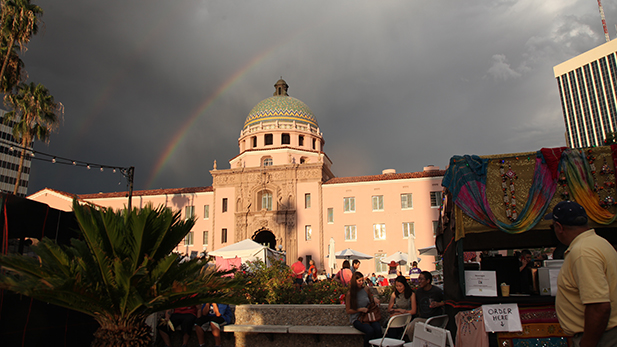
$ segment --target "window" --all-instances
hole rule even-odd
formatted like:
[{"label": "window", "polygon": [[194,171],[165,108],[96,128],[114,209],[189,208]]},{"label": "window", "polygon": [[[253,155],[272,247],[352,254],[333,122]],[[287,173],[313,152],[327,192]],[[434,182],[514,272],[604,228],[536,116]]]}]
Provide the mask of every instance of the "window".
[{"label": "window", "polygon": [[431,206],[432,207],[437,207],[441,206],[442,202],[442,192],[440,191],[433,191],[435,192],[430,192]]},{"label": "window", "polygon": [[223,213],[227,212],[228,208],[228,200],[227,198],[223,198],[222,201],[222,211]]},{"label": "window", "polygon": [[344,212],[355,212],[355,197],[345,197],[344,200]]},{"label": "window", "polygon": [[413,207],[412,200],[412,194],[410,193],[404,193],[406,194],[401,194],[401,208],[404,209],[409,209]]},{"label": "window", "polygon": [[281,136],[281,144],[290,144],[290,134],[286,133],[283,133]]},{"label": "window", "polygon": [[383,195],[379,195],[377,196],[373,196],[372,199],[372,207],[373,211],[383,211],[384,208],[383,203]]},{"label": "window", "polygon": [[221,243],[227,243],[227,229],[225,228],[222,229],[221,238]]},{"label": "window", "polygon": [[264,141],[265,145],[272,145],[273,143],[273,134],[265,134]]},{"label": "window", "polygon": [[209,205],[204,205],[204,219],[209,219]]},{"label": "window", "polygon": [[299,146],[304,146],[304,137],[305,136],[301,135],[299,137]]},{"label": "window", "polygon": [[385,223],[380,223],[382,224],[375,224],[373,225],[374,235],[374,239],[377,240],[385,240],[386,238],[386,234]]},{"label": "window", "polygon": [[307,241],[311,241],[312,233],[312,227],[310,225],[306,225],[305,228],[305,240]]},{"label": "window", "polygon": [[316,149],[316,139],[313,139],[312,142],[312,149]]},{"label": "window", "polygon": [[386,254],[384,253],[375,253],[374,257],[375,261],[375,272],[378,273],[383,273],[388,271],[388,268],[387,264],[382,263],[381,260],[382,258],[386,256]]},{"label": "window", "polygon": [[270,192],[266,191],[263,191],[259,194],[261,194],[261,209],[264,209],[270,211],[272,210],[272,195]]},{"label": "window", "polygon": [[254,136],[252,138],[252,146],[253,148],[257,147],[257,138],[258,137]]},{"label": "window", "polygon": [[311,206],[311,197],[310,193],[306,193],[305,196],[305,208],[310,208]]},{"label": "window", "polygon": [[433,221],[433,236],[436,237],[437,229],[438,229],[439,221]]},{"label": "window", "polygon": [[268,157],[263,159],[263,166],[265,167],[274,165],[273,164],[273,159],[270,157]]},{"label": "window", "polygon": [[333,208],[328,208],[327,211],[327,222],[330,223],[334,223],[333,210]]},{"label": "window", "polygon": [[356,241],[357,239],[356,225],[346,225],[345,228],[345,241]]},{"label": "window", "polygon": [[209,234],[208,231],[203,231],[203,242],[204,250],[205,248],[208,244],[208,238]]},{"label": "window", "polygon": [[195,216],[194,213],[194,206],[186,206],[185,209],[185,218],[187,219],[191,218]]},{"label": "window", "polygon": [[403,222],[402,225],[403,234],[403,238],[408,238],[410,234],[413,237],[415,237],[414,223],[412,222]]},{"label": "window", "polygon": [[192,246],[193,244],[193,240],[194,234],[191,230],[185,237],[184,240],[184,244],[187,246]]}]

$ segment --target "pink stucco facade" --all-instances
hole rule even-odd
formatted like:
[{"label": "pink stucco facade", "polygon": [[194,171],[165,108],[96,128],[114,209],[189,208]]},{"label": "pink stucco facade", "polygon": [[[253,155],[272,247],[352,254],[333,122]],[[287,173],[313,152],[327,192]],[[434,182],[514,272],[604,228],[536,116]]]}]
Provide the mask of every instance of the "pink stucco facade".
[{"label": "pink stucco facade", "polygon": [[[332,162],[324,151],[325,140],[310,109],[303,102],[288,96],[286,83],[280,79],[275,86],[274,96],[259,103],[249,114],[238,140],[239,154],[229,161],[229,168],[219,168],[215,161],[211,172],[213,185],[208,187],[181,188],[135,191],[132,202],[133,207],[140,208],[146,204],[161,205],[181,211],[183,217],[191,213],[196,217],[196,223],[187,239],[178,246],[178,251],[190,253],[215,250],[249,238],[286,251],[288,264],[292,263],[300,256],[315,260],[319,270],[327,270],[327,257],[330,238],[334,238],[336,251],[350,248],[375,257],[390,255],[398,251],[407,252],[410,232],[417,249],[434,245],[434,223],[438,220],[441,201],[441,182],[444,172],[437,167],[429,166],[418,172],[401,174],[387,169],[381,175],[348,177],[335,177],[331,170]],[[73,198],[78,197],[80,201],[118,209],[124,208],[127,203],[126,192],[77,195],[45,189],[28,197],[62,210],[70,210]],[[366,274],[388,271],[374,259],[362,261],[360,270]],[[425,256],[420,263],[420,269],[433,270],[434,256]],[[339,270],[342,261],[336,263]]]}]

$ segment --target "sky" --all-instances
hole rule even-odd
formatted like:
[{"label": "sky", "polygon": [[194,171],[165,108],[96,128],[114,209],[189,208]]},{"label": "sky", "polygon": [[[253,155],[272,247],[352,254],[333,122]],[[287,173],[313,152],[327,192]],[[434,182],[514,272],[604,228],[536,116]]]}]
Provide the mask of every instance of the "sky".
[{"label": "sky", "polygon": [[[429,164],[445,168],[453,155],[473,154],[482,155],[535,151],[543,147],[565,146],[565,129],[553,66],[606,42],[596,0],[447,0],[437,1],[403,0],[364,1],[188,0],[31,0],[44,10],[43,25],[21,56],[29,76],[28,82],[42,83],[65,108],[63,121],[48,143],[36,142],[35,151],[90,163],[135,168],[134,189],[148,189],[210,186],[214,159],[220,169],[229,168],[228,161],[239,153],[238,139],[248,112],[260,101],[273,95],[275,82],[282,77],[289,85],[289,95],[306,103],[315,115],[326,143],[324,150],[333,163],[332,172],[339,177],[381,174],[383,169],[393,168],[400,172],[420,171]],[[28,195],[47,187],[77,194],[127,191],[127,180],[119,173],[33,160]],[[610,38],[617,38],[617,1],[603,2]]]}]

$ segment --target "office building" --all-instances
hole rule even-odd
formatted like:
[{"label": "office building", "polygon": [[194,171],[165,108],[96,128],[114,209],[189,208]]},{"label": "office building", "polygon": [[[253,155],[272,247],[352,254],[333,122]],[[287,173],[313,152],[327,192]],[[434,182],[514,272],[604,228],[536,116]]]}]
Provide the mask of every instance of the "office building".
[{"label": "office building", "polygon": [[[4,125],[4,115],[6,111],[0,109],[0,190],[4,192],[13,193],[17,177],[21,152],[16,146],[20,148],[20,144],[12,135],[12,124]],[[24,161],[20,185],[17,194],[19,196],[26,196],[28,187],[30,169],[31,165],[31,159],[28,154]]]},{"label": "office building", "polygon": [[573,58],[554,67],[554,72],[559,89],[566,130],[566,142],[569,147],[578,148],[599,146],[603,144],[606,134],[617,131],[617,111],[615,103],[616,99],[617,77],[616,59],[617,45],[617,40],[613,40]]}]

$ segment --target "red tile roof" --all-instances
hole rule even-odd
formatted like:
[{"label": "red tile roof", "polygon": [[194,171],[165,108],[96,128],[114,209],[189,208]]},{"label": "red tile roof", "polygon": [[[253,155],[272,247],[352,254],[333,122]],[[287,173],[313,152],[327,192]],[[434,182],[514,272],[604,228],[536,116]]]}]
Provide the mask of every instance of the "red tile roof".
[{"label": "red tile roof", "polygon": [[361,182],[380,181],[391,180],[408,179],[430,177],[437,177],[444,176],[446,170],[434,170],[430,171],[426,171],[405,173],[398,173],[363,176],[341,177],[336,177],[329,180],[322,184],[331,184],[350,183]]},{"label": "red tile roof", "polygon": [[[213,186],[208,186],[206,187],[195,187],[181,188],[161,189],[143,190],[139,190],[133,191],[133,196],[142,196],[163,195],[186,194],[205,192],[213,192]],[[123,192],[102,193],[88,194],[83,194],[77,195],[81,199],[90,199],[105,198],[124,197],[128,197],[128,190]]]}]

